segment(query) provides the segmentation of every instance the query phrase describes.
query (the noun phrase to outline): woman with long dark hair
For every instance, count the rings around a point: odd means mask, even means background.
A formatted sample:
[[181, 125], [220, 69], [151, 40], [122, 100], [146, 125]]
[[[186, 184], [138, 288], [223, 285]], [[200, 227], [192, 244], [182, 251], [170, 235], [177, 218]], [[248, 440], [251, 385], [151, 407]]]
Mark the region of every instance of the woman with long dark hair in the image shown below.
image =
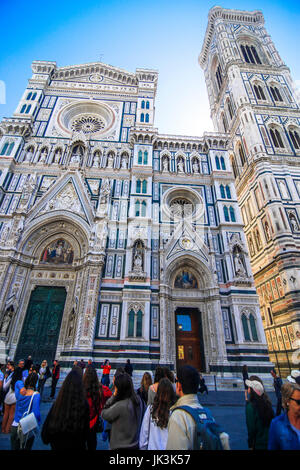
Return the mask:
[[149, 405], [153, 404], [155, 395], [157, 391], [158, 385], [160, 380], [166, 376], [165, 373], [164, 369], [160, 366], [157, 366], [155, 372], [154, 379], [154, 383], [149, 387], [148, 392], [148, 398], [147, 405]]
[[9, 377], [9, 378], [5, 384], [5, 389], [7, 392], [4, 399], [4, 414], [2, 422], [2, 433], [9, 434], [11, 430], [11, 426], [14, 419], [16, 404], [15, 385], [18, 381], [22, 381], [23, 373], [23, 368], [17, 367]]
[[96, 370], [92, 366], [88, 366], [85, 370], [83, 378], [83, 384], [89, 406], [89, 431], [87, 441], [87, 446], [88, 450], [96, 450], [97, 446], [97, 430], [99, 417], [102, 410], [106, 401], [112, 394], [109, 388], [99, 383], [99, 381]]
[[141, 401], [134, 391], [132, 380], [130, 376], [127, 373], [116, 375], [114, 382], [114, 394], [107, 402], [103, 410], [101, 415], [103, 419], [111, 423], [110, 440], [110, 447], [112, 450], [121, 449], [138, 449], [139, 437], [139, 433], [141, 424], [142, 412], [142, 408]]
[[140, 385], [141, 386], [137, 389], [137, 393], [143, 401], [147, 404], [148, 398], [148, 390], [150, 386], [151, 384], [152, 386], [152, 378], [150, 373], [149, 372], [145, 372], [143, 375]]
[[50, 444], [52, 450], [69, 450], [67, 449], [85, 450], [89, 431], [89, 406], [86, 398], [81, 375], [75, 370], [71, 370], [65, 379], [59, 392], [56, 400], [49, 412], [43, 426], [41, 436], [44, 444]]
[[245, 383], [248, 387], [248, 395], [249, 397], [246, 406], [246, 420], [248, 432], [248, 443], [249, 449], [255, 450], [260, 449], [268, 449], [268, 437], [270, 425], [274, 415], [274, 413], [271, 402], [264, 389], [263, 383], [259, 377], [255, 376], [251, 376], [249, 380], [245, 380]]
[[141, 428], [139, 440], [139, 446], [141, 450], [165, 450], [166, 448], [168, 436], [168, 424], [170, 413], [170, 407], [173, 406], [176, 401], [176, 395], [171, 382], [167, 377], [160, 380], [154, 400], [153, 405], [149, 405], [145, 413]]

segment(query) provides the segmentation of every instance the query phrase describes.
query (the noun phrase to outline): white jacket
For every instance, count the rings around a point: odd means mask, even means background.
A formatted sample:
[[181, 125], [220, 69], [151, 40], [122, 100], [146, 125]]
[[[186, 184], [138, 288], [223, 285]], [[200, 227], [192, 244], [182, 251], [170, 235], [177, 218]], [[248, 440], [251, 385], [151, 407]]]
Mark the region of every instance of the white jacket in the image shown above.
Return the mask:
[[151, 417], [151, 411], [152, 405], [149, 405], [146, 410], [144, 416], [140, 432], [139, 442], [139, 446], [140, 450], [165, 450], [167, 442], [168, 436], [168, 427], [162, 429], [156, 425], [153, 421]]

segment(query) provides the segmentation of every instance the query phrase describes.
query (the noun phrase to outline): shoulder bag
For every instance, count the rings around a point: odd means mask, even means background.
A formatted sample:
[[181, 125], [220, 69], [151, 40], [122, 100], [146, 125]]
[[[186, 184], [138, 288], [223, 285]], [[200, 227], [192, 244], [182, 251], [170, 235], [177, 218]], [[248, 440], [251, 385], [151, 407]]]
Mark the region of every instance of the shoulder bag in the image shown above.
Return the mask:
[[23, 415], [19, 422], [18, 427], [17, 433], [20, 440], [20, 447], [23, 448], [25, 447], [27, 440], [31, 433], [35, 431], [38, 427], [38, 424], [34, 413], [30, 411], [34, 396], [38, 393], [36, 392], [32, 395], [28, 409]]

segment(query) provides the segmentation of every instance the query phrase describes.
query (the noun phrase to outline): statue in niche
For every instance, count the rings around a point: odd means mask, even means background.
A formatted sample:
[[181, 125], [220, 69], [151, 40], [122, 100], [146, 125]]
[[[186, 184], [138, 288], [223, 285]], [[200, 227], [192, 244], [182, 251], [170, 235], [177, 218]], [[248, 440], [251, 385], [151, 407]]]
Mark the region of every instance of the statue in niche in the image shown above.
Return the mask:
[[73, 308], [70, 314], [69, 319], [68, 333], [67, 336], [69, 339], [72, 335], [74, 330], [75, 318], [75, 312], [74, 308]]
[[82, 163], [82, 159], [84, 152], [84, 150], [82, 146], [80, 145], [78, 145], [73, 148], [71, 157], [70, 162], [72, 164], [80, 165]]
[[33, 156], [33, 149], [31, 146], [27, 151], [25, 157], [24, 162], [30, 162], [32, 160]]
[[252, 256], [254, 256], [255, 252], [253, 243], [252, 238], [253, 237], [249, 237], [248, 241], [249, 243], [249, 248], [251, 257]]
[[40, 163], [45, 163], [48, 153], [46, 148], [44, 148], [40, 155], [39, 162]]
[[55, 164], [59, 164], [62, 154], [62, 153], [61, 149], [58, 149], [57, 151], [56, 149], [54, 161]]
[[179, 159], [177, 163], [177, 167], [178, 173], [184, 173], [184, 163], [182, 159]]
[[29, 178], [25, 184], [23, 188], [23, 189], [20, 201], [20, 207], [22, 208], [26, 207], [29, 202], [31, 196], [35, 189], [36, 176], [35, 174], [31, 174]]
[[99, 168], [100, 162], [100, 156], [99, 152], [95, 152], [93, 160], [93, 165], [91, 166], [98, 168]]
[[282, 196], [285, 199], [290, 199], [290, 197], [288, 193], [286, 185], [284, 181], [279, 181], [279, 185]]
[[169, 170], [169, 160], [166, 156], [165, 159], [164, 157], [162, 162], [163, 166], [163, 172], [168, 172]]
[[143, 251], [144, 249], [143, 244], [141, 241], [137, 241], [134, 245], [133, 252], [133, 259], [132, 268], [133, 272], [142, 272], [143, 270]]
[[266, 220], [265, 224], [265, 228], [266, 238], [268, 242], [271, 238], [270, 230], [268, 222]]
[[292, 232], [298, 231], [299, 229], [299, 228], [295, 215], [291, 212], [290, 211], [289, 215], [288, 215], [292, 230]]
[[97, 210], [97, 214], [104, 216], [107, 211], [107, 206], [108, 200], [110, 193], [111, 188], [110, 187], [110, 183], [108, 179], [106, 179], [102, 181], [100, 192], [99, 204]]
[[241, 251], [238, 247], [235, 247], [233, 253], [234, 267], [235, 271], [235, 275], [239, 277], [246, 277], [247, 275], [244, 265], [244, 257]]
[[1, 322], [0, 333], [1, 335], [6, 336], [8, 332], [9, 327], [14, 314], [14, 309], [11, 305], [5, 312]]
[[127, 169], [128, 165], [128, 158], [126, 154], [122, 156], [121, 164], [121, 168], [126, 169]]
[[108, 154], [107, 168], [113, 168], [114, 160], [113, 154], [111, 153]]
[[255, 241], [256, 239], [257, 248], [260, 249], [261, 247], [261, 242], [260, 235], [257, 229], [256, 229], [254, 233]]
[[193, 163], [192, 169], [193, 167], [193, 173], [199, 173], [199, 165], [197, 159], [195, 159]]

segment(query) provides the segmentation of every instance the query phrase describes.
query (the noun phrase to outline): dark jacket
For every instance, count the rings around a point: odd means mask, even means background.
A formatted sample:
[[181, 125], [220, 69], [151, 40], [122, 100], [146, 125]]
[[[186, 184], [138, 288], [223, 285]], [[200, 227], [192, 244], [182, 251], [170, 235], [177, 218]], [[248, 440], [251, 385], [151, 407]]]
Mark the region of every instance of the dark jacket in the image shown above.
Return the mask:
[[133, 371], [133, 367], [130, 363], [126, 363], [125, 367], [124, 368], [125, 372], [129, 375], [132, 376]]
[[300, 443], [296, 432], [292, 427], [289, 421], [288, 417], [287, 412], [285, 412], [278, 416], [273, 419], [270, 426], [268, 446], [268, 450], [300, 450]]
[[258, 414], [258, 412], [251, 402], [247, 402], [246, 407], [246, 420], [248, 432], [248, 444], [249, 448], [254, 449], [268, 449], [268, 442], [269, 426], [264, 426]]
[[60, 373], [60, 366], [59, 364], [55, 366], [53, 366], [52, 373], [52, 378], [55, 379], [59, 379]]

